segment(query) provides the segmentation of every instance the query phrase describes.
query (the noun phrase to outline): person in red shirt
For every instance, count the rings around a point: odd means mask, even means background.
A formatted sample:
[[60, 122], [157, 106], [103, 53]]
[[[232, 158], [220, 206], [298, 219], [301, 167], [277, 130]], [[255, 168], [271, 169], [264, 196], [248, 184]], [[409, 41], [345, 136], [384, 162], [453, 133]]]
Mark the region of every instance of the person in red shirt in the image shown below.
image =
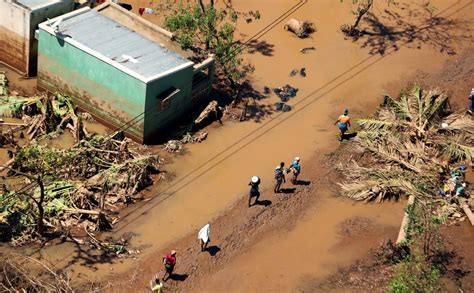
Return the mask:
[[177, 251], [173, 250], [171, 252], [163, 257], [163, 261], [165, 268], [165, 273], [163, 279], [163, 281], [166, 281], [172, 274], [177, 261], [176, 256], [176, 252]]

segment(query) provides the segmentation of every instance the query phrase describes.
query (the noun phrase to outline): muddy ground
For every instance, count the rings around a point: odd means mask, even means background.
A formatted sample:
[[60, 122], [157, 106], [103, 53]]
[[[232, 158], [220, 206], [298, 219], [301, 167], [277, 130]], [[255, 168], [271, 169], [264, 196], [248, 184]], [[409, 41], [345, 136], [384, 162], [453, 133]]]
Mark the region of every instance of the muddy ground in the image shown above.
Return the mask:
[[[115, 292], [144, 291], [154, 273], [163, 273], [161, 257], [172, 248], [178, 250], [177, 279], [166, 282], [167, 291], [220, 292], [286, 292], [317, 288], [340, 269], [366, 258], [369, 250], [377, 247], [382, 240], [396, 237], [403, 213], [404, 202], [388, 202], [381, 204], [360, 204], [338, 197], [334, 182], [336, 178], [322, 162], [327, 162], [325, 155], [335, 151], [339, 145], [334, 120], [346, 106], [350, 108], [352, 118], [368, 116], [380, 102], [383, 91], [394, 95], [410, 81], [428, 82], [452, 91], [455, 105], [464, 105], [472, 83], [472, 31], [473, 1], [434, 1], [438, 8], [436, 24], [427, 18], [422, 1], [400, 1], [401, 5], [389, 10], [380, 1], [375, 4], [372, 14], [363, 24], [375, 32], [357, 40], [345, 40], [338, 31], [339, 25], [353, 21], [349, 2], [271, 0], [253, 1], [233, 1], [238, 9], [259, 9], [263, 15], [261, 21], [241, 26], [241, 38], [245, 39], [255, 34], [286, 12], [283, 18], [251, 43], [253, 49], [245, 56], [257, 68], [251, 79], [252, 91], [248, 94], [256, 99], [249, 106], [249, 114], [245, 123], [226, 123], [222, 126], [210, 125], [208, 140], [202, 144], [190, 146], [182, 156], [172, 156], [166, 169], [174, 176], [168, 183], [149, 189], [150, 200], [129, 208], [121, 214], [121, 220], [110, 235], [135, 234], [130, 244], [143, 252], [135, 259], [96, 259], [85, 251], [68, 244], [47, 247], [38, 252], [42, 258], [71, 273], [75, 282], [101, 281]], [[309, 185], [297, 186], [293, 193], [275, 195], [271, 192], [274, 166], [283, 160], [288, 164], [295, 155], [302, 157], [302, 180], [309, 181]], [[286, 113], [276, 112], [273, 104], [279, 100], [272, 94], [265, 94], [264, 88], [281, 86], [288, 83], [300, 89], [296, 98], [289, 101], [293, 111]], [[283, 30], [283, 24], [290, 17], [313, 20], [318, 30], [311, 38], [301, 40]], [[250, 177], [256, 174], [262, 178], [262, 199], [268, 204], [247, 208], [247, 184]], [[200, 253], [196, 234], [200, 227], [209, 222], [211, 226], [211, 252]], [[473, 241], [472, 228], [462, 224], [464, 241]], [[307, 77], [289, 76], [292, 69], [306, 67]], [[300, 48], [313, 46], [317, 49], [307, 54], [300, 53]], [[142, 5], [152, 5], [146, 0], [135, 0]], [[301, 8], [290, 10], [301, 1]], [[454, 65], [443, 69], [443, 64]], [[152, 21], [153, 15], [144, 15]], [[349, 285], [335, 288], [353, 288]], [[472, 278], [468, 273], [463, 279]]]

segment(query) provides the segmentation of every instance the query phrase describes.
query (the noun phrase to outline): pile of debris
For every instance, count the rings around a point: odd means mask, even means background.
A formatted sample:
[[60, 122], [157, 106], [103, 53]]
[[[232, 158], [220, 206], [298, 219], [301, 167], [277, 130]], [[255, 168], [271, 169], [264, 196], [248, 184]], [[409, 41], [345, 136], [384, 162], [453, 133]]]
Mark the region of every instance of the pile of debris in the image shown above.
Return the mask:
[[42, 186], [37, 187], [33, 184], [33, 191], [19, 191], [6, 185], [8, 192], [0, 198], [0, 221], [3, 225], [3, 229], [0, 233], [1, 238], [13, 237], [20, 244], [28, 241], [36, 227], [37, 215], [39, 211], [37, 206], [40, 199], [43, 210], [44, 221], [47, 225], [50, 233], [61, 233], [67, 230], [84, 227], [90, 230], [101, 230], [110, 228], [118, 220], [113, 214], [122, 206], [137, 200], [141, 199], [139, 192], [153, 183], [152, 174], [158, 174], [159, 157], [155, 155], [142, 155], [133, 150], [133, 142], [127, 139], [120, 140], [102, 136], [94, 135], [81, 141], [68, 150], [60, 150], [46, 146], [32, 144], [21, 149], [16, 155], [9, 176], [19, 175], [26, 177], [25, 184], [36, 183], [33, 179], [40, 178]]
[[295, 97], [297, 95], [298, 89], [291, 86], [287, 84], [286, 86], [275, 88], [273, 89], [274, 93], [280, 98], [282, 102], [286, 102], [291, 98]]
[[312, 33], [316, 31], [316, 27], [315, 26], [312, 22], [307, 20], [301, 21], [295, 19], [291, 19], [285, 24], [284, 28], [285, 30], [293, 32], [296, 36], [300, 38], [304, 38], [308, 37]]
[[73, 134], [74, 138], [78, 141], [87, 136], [88, 134], [83, 122], [85, 120], [91, 120], [91, 115], [84, 113], [77, 113], [70, 98], [61, 94], [57, 93], [50, 96], [46, 95], [30, 97], [10, 96], [6, 96], [0, 97], [0, 116], [5, 117], [12, 117], [22, 119], [24, 123], [18, 124], [18, 128], [15, 128], [11, 131], [16, 131], [25, 129], [27, 131], [21, 131], [21, 137], [26, 136], [29, 140], [36, 139], [40, 139], [46, 135], [53, 137], [58, 135], [67, 129]]
[[[0, 170], [7, 170], [6, 177], [2, 180], [0, 202], [0, 239], [19, 245], [42, 238], [36, 236], [53, 235], [72, 235], [76, 232], [110, 229], [117, 220], [116, 212], [124, 206], [142, 198], [140, 191], [152, 184], [154, 179], [161, 179], [162, 175], [152, 176], [159, 173], [160, 158], [156, 155], [148, 154], [146, 148], [124, 137], [123, 133], [117, 132], [109, 136], [89, 135], [82, 121], [91, 118], [89, 114], [77, 113], [70, 98], [60, 94], [49, 96], [20, 97], [3, 95], [0, 100], [0, 115], [21, 118], [24, 122], [3, 132], [0, 138], [2, 144], [9, 144], [14, 147], [8, 150], [12, 159], [2, 166]], [[61, 150], [41, 144], [42, 139], [58, 135], [68, 128], [77, 140], [76, 144], [65, 150]], [[7, 82], [0, 77], [1, 92], [8, 95]], [[29, 139], [23, 145], [15, 139], [25, 137]], [[21, 134], [15, 137], [13, 132]]]
[[199, 143], [206, 139], [208, 134], [205, 132], [197, 132], [193, 134], [187, 132], [183, 137], [181, 140], [169, 140], [166, 144], [164, 148], [167, 152], [172, 153], [180, 153], [183, 149], [183, 145], [189, 143]]
[[[291, 86], [287, 84], [286, 86], [275, 88], [274, 87], [273, 92], [280, 98], [281, 102], [277, 102], [275, 105], [275, 110], [278, 111], [287, 112], [291, 110], [292, 109], [290, 105], [286, 104], [289, 100], [297, 95], [298, 89]], [[303, 73], [304, 71], [304, 67], [303, 69]]]

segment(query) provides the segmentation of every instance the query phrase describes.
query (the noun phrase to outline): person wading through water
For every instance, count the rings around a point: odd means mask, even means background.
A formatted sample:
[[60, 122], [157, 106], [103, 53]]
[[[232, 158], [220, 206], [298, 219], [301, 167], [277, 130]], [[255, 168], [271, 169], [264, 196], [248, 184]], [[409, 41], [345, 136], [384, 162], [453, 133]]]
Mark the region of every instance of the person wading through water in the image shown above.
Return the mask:
[[296, 185], [298, 182], [298, 180], [297, 179], [299, 175], [301, 170], [300, 159], [299, 157], [295, 157], [295, 158], [291, 165], [290, 169], [292, 173], [292, 184]]
[[340, 139], [338, 140], [342, 141], [344, 138], [345, 133], [351, 125], [350, 124], [350, 117], [348, 116], [349, 110], [347, 109], [345, 109], [342, 115], [340, 115], [334, 125], [338, 124], [337, 125], [340, 131]]
[[253, 176], [251, 179], [250, 183], [247, 185], [251, 186], [249, 196], [248, 206], [250, 207], [251, 205], [251, 200], [254, 196], [255, 197], [255, 201], [254, 203], [255, 205], [258, 201], [260, 194], [259, 190], [260, 178], [257, 176]]
[[171, 277], [175, 266], [177, 261], [176, 256], [176, 252], [177, 251], [173, 250], [171, 252], [163, 257], [163, 261], [165, 268], [165, 273], [163, 279], [163, 281], [165, 281], [170, 277]]
[[285, 171], [284, 166], [284, 162], [281, 162], [280, 165], [275, 168], [275, 179], [276, 181], [274, 191], [276, 193], [280, 193], [281, 190], [280, 190], [282, 183], [286, 183], [285, 174], [284, 176]]

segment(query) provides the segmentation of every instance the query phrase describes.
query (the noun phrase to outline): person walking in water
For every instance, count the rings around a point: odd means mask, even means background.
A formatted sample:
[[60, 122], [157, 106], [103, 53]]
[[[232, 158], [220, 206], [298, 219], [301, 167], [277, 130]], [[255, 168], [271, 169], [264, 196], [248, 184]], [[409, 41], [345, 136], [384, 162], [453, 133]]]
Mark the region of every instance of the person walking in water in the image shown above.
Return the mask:
[[291, 180], [292, 184], [296, 185], [298, 182], [298, 180], [297, 179], [299, 175], [301, 170], [300, 159], [299, 157], [295, 157], [295, 158], [292, 163], [290, 169], [292, 173], [292, 178]]
[[163, 279], [163, 281], [166, 281], [172, 274], [177, 261], [176, 256], [176, 252], [177, 251], [173, 250], [171, 252], [163, 257], [163, 261], [165, 268], [165, 273]]
[[285, 183], [286, 183], [286, 181], [284, 173], [284, 164], [283, 162], [275, 168], [275, 179], [276, 183], [275, 184], [274, 191], [275, 193], [279, 193], [281, 191], [280, 189], [282, 184]]
[[351, 125], [350, 124], [350, 117], [348, 116], [349, 112], [350, 111], [346, 108], [343, 113], [344, 114], [340, 115], [334, 125], [338, 124], [337, 125], [340, 131], [340, 139], [338, 140], [342, 141], [344, 138], [345, 133]]
[[207, 248], [207, 246], [210, 241], [210, 224], [207, 224], [203, 227], [202, 227], [198, 233], [198, 239], [200, 240], [201, 246], [201, 252], [204, 252]]
[[259, 190], [260, 178], [257, 176], [253, 176], [251, 179], [250, 183], [247, 185], [251, 186], [249, 196], [248, 206], [250, 207], [251, 205], [251, 200], [254, 196], [255, 197], [255, 201], [254, 203], [255, 205], [258, 201], [260, 194]]

